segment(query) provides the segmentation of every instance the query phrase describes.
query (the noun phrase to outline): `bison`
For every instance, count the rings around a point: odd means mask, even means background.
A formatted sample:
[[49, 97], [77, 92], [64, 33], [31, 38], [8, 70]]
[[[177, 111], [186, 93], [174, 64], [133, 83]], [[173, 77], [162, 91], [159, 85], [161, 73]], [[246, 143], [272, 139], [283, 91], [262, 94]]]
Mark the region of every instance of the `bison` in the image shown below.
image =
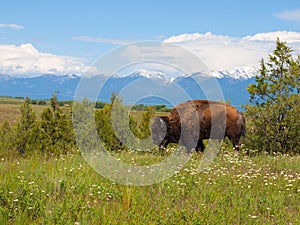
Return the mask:
[[166, 148], [169, 143], [174, 143], [179, 144], [185, 147], [187, 152], [190, 152], [194, 147], [197, 152], [203, 152], [205, 148], [203, 142], [204, 139], [216, 139], [220, 141], [227, 136], [234, 146], [239, 151], [241, 144], [240, 138], [245, 135], [245, 118], [235, 107], [222, 103], [214, 101], [202, 100], [192, 100], [180, 104], [172, 109], [169, 116], [165, 116], [155, 117], [151, 127], [152, 133], [152, 141], [161, 148]]

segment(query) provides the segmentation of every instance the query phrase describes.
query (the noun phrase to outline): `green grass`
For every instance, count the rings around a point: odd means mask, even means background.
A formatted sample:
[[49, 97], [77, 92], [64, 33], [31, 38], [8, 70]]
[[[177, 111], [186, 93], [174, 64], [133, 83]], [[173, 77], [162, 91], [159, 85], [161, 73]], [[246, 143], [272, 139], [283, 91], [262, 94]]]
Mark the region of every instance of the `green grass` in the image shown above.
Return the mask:
[[[81, 155], [68, 155], [58, 158], [50, 157], [32, 156], [23, 159], [11, 153], [5, 154], [8, 158], [0, 158], [0, 224], [116, 224], [300, 224], [300, 156], [277, 155], [272, 157], [267, 155], [249, 156], [243, 152], [235, 157], [234, 152], [223, 149], [211, 165], [211, 170], [199, 171], [202, 154], [195, 154], [185, 167], [171, 178], [160, 183], [142, 187], [127, 186], [114, 183], [98, 174], [88, 166]], [[157, 151], [149, 152], [142, 152], [128, 151], [120, 153], [115, 153], [114, 157], [124, 162], [136, 165], [150, 165], [158, 162], [169, 155], [160, 156]], [[0, 98], [0, 124], [5, 120], [15, 123], [19, 115], [19, 108], [23, 100], [13, 99], [11, 103], [6, 99]], [[38, 116], [46, 106], [32, 106]], [[141, 117], [141, 112], [132, 112], [133, 116], [137, 118]]]
[[[70, 155], [55, 159], [42, 159], [36, 155], [31, 158], [10, 161], [1, 158], [0, 171], [0, 224], [300, 224], [300, 158], [282, 155], [272, 157], [264, 155], [250, 157], [241, 153], [236, 157], [233, 152], [223, 150], [215, 160], [210, 170], [198, 171], [201, 155], [195, 154], [186, 166], [178, 173], [171, 178], [163, 182], [149, 186], [135, 187], [116, 184], [102, 177], [90, 168], [80, 155]], [[114, 155], [124, 161], [138, 165], [144, 165], [159, 161], [165, 157], [148, 153], [137, 153], [133, 151]]]
[[22, 98], [16, 98], [10, 97], [0, 96], [0, 104], [15, 104], [19, 105], [25, 100]]

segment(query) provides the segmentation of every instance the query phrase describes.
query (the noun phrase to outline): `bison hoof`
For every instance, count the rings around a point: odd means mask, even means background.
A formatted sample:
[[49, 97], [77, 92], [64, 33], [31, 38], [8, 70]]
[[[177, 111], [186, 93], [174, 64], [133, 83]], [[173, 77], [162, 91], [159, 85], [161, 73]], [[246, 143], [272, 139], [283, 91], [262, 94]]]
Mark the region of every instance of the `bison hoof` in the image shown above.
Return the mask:
[[163, 146], [159, 146], [159, 150], [161, 151], [165, 151], [166, 149], [167, 148]]
[[203, 153], [204, 151], [204, 149], [197, 148], [194, 150], [198, 153], [200, 152]]

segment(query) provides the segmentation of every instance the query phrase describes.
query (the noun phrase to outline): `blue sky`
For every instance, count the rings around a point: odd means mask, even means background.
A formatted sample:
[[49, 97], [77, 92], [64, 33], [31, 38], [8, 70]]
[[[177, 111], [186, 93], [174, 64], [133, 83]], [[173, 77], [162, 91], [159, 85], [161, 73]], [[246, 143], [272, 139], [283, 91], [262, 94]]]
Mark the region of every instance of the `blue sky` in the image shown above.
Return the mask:
[[[176, 40], [172, 41], [196, 51], [200, 40], [204, 43], [204, 33], [211, 41], [208, 47], [215, 46], [216, 41], [220, 41], [223, 37], [231, 42], [245, 41], [244, 37], [256, 37], [256, 34], [277, 35], [277, 31], [292, 32], [293, 39], [290, 43], [298, 49], [297, 41], [300, 34], [300, 2], [296, 0], [281, 1], [277, 0], [218, 1], [214, 0], [206, 1], [115, 1], [55, 1], [34, 1], [30, 0], [22, 1], [1, 1], [0, 32], [0, 40], [2, 59], [0, 56], [0, 68], [8, 67], [11, 51], [15, 58], [24, 58], [20, 64], [11, 66], [9, 70], [0, 69], [1, 73], [30, 73], [30, 70], [21, 70], [14, 72], [14, 68], [26, 67], [28, 62], [41, 58], [40, 66], [38, 64], [34, 73], [47, 72], [47, 69], [39, 71], [45, 63], [42, 58], [51, 55], [53, 63], [58, 63], [57, 68], [52, 71], [71, 72], [63, 69], [66, 65], [58, 60], [73, 60], [75, 64], [88, 65], [100, 56], [122, 44], [134, 41], [153, 40], [167, 41], [171, 36], [177, 37], [183, 34], [191, 35], [184, 42]], [[247, 48], [255, 45], [254, 52], [260, 47], [257, 37], [254, 43], [248, 43]], [[212, 55], [216, 52], [225, 51], [224, 47], [207, 54]], [[211, 67], [216, 66], [209, 58], [206, 63]], [[224, 69], [228, 69], [236, 63], [234, 61], [229, 65], [223, 65]], [[284, 33], [283, 38], [287, 37], [291, 33]], [[264, 53], [271, 48], [267, 48], [262, 51]], [[236, 62], [238, 67], [243, 62]], [[35, 57], [30, 58], [34, 53]], [[192, 34], [202, 34], [197, 36]], [[22, 48], [16, 48], [22, 45]]]

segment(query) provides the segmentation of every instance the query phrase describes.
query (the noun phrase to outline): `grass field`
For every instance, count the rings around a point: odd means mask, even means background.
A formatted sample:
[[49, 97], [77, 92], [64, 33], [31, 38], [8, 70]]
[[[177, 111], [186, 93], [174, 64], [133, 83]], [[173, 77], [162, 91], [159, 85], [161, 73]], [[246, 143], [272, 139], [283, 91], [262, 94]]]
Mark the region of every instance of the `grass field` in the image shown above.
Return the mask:
[[[170, 178], [160, 183], [142, 187], [121, 185], [113, 182], [99, 175], [88, 165], [80, 154], [62, 156], [58, 158], [51, 156], [44, 157], [39, 155], [11, 158], [0, 158], [0, 224], [90, 224], [236, 224], [300, 224], [300, 156], [279, 155], [271, 156], [262, 154], [250, 156], [246, 153], [240, 152], [237, 156], [233, 150], [224, 147], [208, 170], [200, 170], [202, 154], [194, 153], [190, 161], [179, 171]], [[138, 165], [152, 165], [164, 159], [167, 155], [161, 155], [156, 152], [147, 152], [125, 151], [120, 153], [114, 153], [114, 157], [129, 164]], [[19, 108], [23, 100], [15, 99], [0, 98], [0, 124], [5, 120], [15, 123], [19, 115]], [[39, 116], [46, 106], [39, 106], [33, 105], [33, 109]], [[141, 116], [141, 112], [132, 111], [132, 115], [138, 120]], [[126, 174], [131, 171], [119, 171]]]
[[[42, 160], [38, 157], [9, 161], [1, 158], [0, 183], [0, 224], [300, 224], [300, 158], [282, 155], [272, 157], [264, 155], [250, 157], [241, 153], [236, 157], [233, 152], [223, 150], [211, 166], [211, 170], [197, 171], [202, 156], [196, 153], [186, 166], [179, 172], [171, 178], [163, 182], [149, 186], [139, 187], [127, 186], [116, 184], [102, 177], [90, 168], [80, 155], [70, 155], [55, 159]], [[142, 154], [134, 152], [125, 152], [115, 156], [129, 163], [142, 164], [161, 160], [163, 156], [155, 156], [151, 153]]]
[[[12, 125], [16, 123], [18, 118], [20, 115], [20, 107], [22, 103], [23, 105], [24, 99], [20, 99], [5, 97], [1, 97], [0, 95], [0, 125], [5, 121], [7, 121]], [[39, 118], [43, 111], [46, 107], [49, 107], [49, 103], [48, 101], [47, 105], [31, 105], [38, 118]], [[133, 110], [129, 113], [132, 113], [130, 114], [138, 120], [136, 121], [140, 121], [142, 117], [142, 112], [140, 111]], [[157, 112], [156, 115], [158, 116], [162, 115], [166, 115], [169, 113], [165, 112]]]
[[[4, 97], [0, 97], [0, 125], [5, 121], [7, 121], [12, 125], [16, 123], [20, 114], [20, 107], [21, 105], [24, 101], [24, 99], [20, 99]], [[42, 112], [47, 106], [37, 105], [31, 105], [33, 109], [38, 117], [40, 116]]]

